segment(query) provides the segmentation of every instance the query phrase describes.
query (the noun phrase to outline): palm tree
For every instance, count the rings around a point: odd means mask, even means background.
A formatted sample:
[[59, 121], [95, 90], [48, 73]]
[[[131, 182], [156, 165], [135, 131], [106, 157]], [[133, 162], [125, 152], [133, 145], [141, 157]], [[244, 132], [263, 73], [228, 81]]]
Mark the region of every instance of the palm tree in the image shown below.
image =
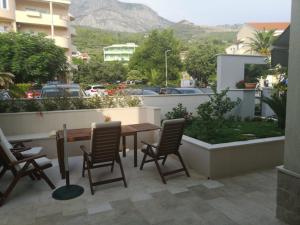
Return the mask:
[[13, 78], [15, 77], [12, 73], [6, 72], [0, 72], [0, 87], [6, 87], [10, 84], [13, 84]]
[[253, 38], [250, 38], [251, 43], [249, 45], [252, 51], [256, 52], [262, 55], [269, 56], [270, 56], [271, 52], [270, 49], [274, 41], [274, 36], [275, 30], [270, 30], [268, 31], [265, 30], [261, 31], [256, 31]]

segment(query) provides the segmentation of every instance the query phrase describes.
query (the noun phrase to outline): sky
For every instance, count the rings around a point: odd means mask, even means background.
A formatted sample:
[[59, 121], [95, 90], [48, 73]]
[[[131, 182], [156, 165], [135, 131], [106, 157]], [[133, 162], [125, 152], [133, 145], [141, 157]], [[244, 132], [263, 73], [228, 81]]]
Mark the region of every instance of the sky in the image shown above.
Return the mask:
[[234, 24], [242, 24], [246, 22], [289, 22], [291, 13], [291, 0], [119, 0], [125, 2], [142, 3], [150, 7], [163, 17], [174, 22], [178, 22], [184, 19], [199, 25], [211, 25]]

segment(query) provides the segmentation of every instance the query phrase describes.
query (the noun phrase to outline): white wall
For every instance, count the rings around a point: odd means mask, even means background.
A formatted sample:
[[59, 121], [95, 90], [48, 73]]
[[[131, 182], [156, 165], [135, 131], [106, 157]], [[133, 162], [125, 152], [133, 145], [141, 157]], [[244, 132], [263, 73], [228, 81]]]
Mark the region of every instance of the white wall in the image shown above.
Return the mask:
[[121, 108], [99, 109], [80, 110], [64, 111], [51, 111], [39, 113], [40, 112], [12, 113], [0, 113], [0, 126], [3, 130], [5, 134], [9, 136], [16, 135], [30, 134], [47, 133], [62, 129], [63, 124], [67, 124], [67, 128], [71, 129], [82, 128], [86, 128], [90, 127], [92, 122], [104, 122], [104, 116], [110, 116], [113, 121], [120, 121], [124, 124], [131, 124], [147, 122], [159, 125], [160, 123], [160, 111], [158, 108], [148, 107], [133, 107], [131, 108]]
[[207, 94], [199, 94], [197, 95], [175, 95], [155, 96], [144, 96], [140, 97], [143, 106], [147, 106], [156, 107], [161, 109], [161, 119], [165, 118], [165, 114], [170, 111], [180, 103], [182, 103], [184, 107], [186, 107], [188, 112], [193, 112], [191, 113], [196, 114], [196, 109], [199, 105], [208, 101], [209, 99], [209, 95]]
[[232, 89], [236, 89], [236, 84], [237, 82], [245, 79], [244, 76], [244, 72], [245, 64], [266, 64], [266, 60], [265, 62], [266, 57], [259, 56], [241, 55], [223, 55], [223, 54], [217, 56], [217, 90], [219, 91], [228, 88]]

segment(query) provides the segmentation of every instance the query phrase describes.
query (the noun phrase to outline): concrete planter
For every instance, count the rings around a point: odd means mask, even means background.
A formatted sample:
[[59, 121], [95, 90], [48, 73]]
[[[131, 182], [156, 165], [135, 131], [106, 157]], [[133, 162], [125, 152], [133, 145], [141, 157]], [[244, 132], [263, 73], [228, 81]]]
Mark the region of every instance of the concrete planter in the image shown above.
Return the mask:
[[259, 139], [254, 140], [212, 145], [187, 136], [183, 136], [181, 151], [186, 164], [197, 172], [211, 179], [219, 178], [236, 175], [261, 169], [273, 168], [283, 164], [284, 146], [285, 137], [278, 137]]

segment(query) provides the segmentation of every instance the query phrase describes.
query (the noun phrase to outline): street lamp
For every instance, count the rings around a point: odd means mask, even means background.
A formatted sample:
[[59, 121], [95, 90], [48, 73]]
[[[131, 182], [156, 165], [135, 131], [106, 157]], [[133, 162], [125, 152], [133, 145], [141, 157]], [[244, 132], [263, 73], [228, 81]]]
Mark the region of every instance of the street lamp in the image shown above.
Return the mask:
[[167, 60], [168, 54], [167, 56], [168, 52], [171, 52], [171, 50], [166, 50], [165, 53], [165, 59], [166, 69], [165, 73], [166, 79], [166, 88], [168, 85], [168, 58]]

